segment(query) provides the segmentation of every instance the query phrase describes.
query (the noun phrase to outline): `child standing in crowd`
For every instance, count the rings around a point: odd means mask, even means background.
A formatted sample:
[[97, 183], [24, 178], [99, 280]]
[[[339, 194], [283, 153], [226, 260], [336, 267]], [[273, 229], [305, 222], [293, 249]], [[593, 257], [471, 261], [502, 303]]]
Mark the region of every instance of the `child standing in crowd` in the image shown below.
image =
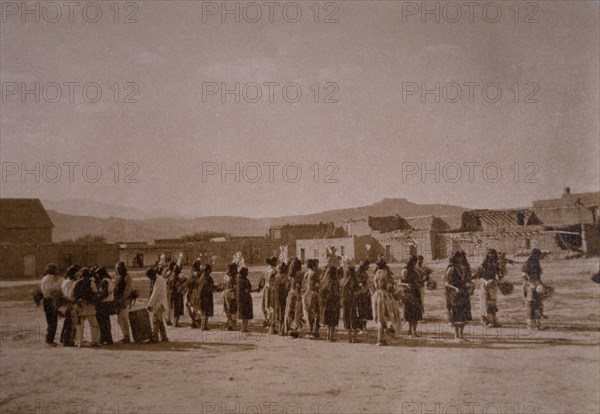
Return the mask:
[[153, 342], [158, 342], [160, 333], [160, 341], [164, 342], [168, 342], [165, 324], [163, 318], [163, 314], [168, 310], [167, 289], [165, 278], [158, 274], [155, 268], [151, 268], [147, 270], [146, 275], [151, 281], [153, 286], [152, 292], [148, 301], [147, 306], [148, 311], [153, 313], [153, 319], [152, 317], [153, 324], [152, 337]]
[[113, 340], [112, 336], [110, 316], [114, 307], [114, 284], [107, 270], [103, 267], [97, 270], [97, 272], [100, 282], [99, 302], [96, 306], [96, 314], [100, 331], [100, 344], [112, 344]]
[[248, 269], [244, 267], [240, 269], [238, 279], [237, 277], [236, 293], [238, 317], [242, 321], [241, 332], [244, 333], [248, 332], [248, 326], [249, 320], [253, 319], [253, 303], [251, 293], [252, 287], [250, 282], [247, 277], [248, 275]]
[[131, 343], [130, 335], [131, 336], [128, 316], [130, 305], [130, 296], [132, 292], [132, 277], [127, 273], [127, 268], [124, 262], [119, 262], [116, 266], [116, 277], [114, 294], [115, 300], [115, 309], [117, 313], [117, 321], [123, 335], [123, 339], [119, 342], [126, 343]]
[[51, 263], [46, 266], [45, 274], [41, 282], [41, 290], [43, 297], [43, 307], [46, 319], [47, 325], [46, 343], [53, 346], [57, 345], [54, 340], [56, 334], [58, 322], [57, 298], [61, 296], [61, 283], [58, 276], [58, 268], [56, 264]]

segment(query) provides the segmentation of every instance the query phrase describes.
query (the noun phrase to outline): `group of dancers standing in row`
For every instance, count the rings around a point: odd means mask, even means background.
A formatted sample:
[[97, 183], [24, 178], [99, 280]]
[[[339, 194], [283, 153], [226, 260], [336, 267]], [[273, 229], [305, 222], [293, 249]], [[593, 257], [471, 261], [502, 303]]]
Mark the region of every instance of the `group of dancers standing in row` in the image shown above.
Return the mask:
[[[211, 265], [198, 259], [193, 263], [190, 277], [182, 276], [181, 255], [178, 262], [171, 261], [167, 266], [163, 257], [145, 272], [150, 281], [150, 295], [146, 306], [152, 314], [153, 341], [168, 341], [165, 323], [177, 327], [186, 307], [191, 320], [190, 327], [209, 331], [209, 318], [214, 316], [214, 292], [222, 291], [223, 309], [227, 317], [226, 330], [236, 330], [237, 320], [241, 320], [241, 332], [248, 332], [249, 322], [254, 319], [252, 291], [262, 291], [261, 309], [264, 317], [264, 327], [272, 334], [319, 339], [321, 326], [326, 326], [327, 341], [336, 341], [336, 330], [341, 320], [351, 343], [358, 342], [358, 335], [367, 333], [367, 321], [377, 323], [377, 345], [386, 345], [386, 334], [393, 336], [400, 332], [403, 320], [408, 321], [408, 337], [418, 337], [417, 326], [424, 316], [424, 291], [438, 288], [431, 269], [423, 265], [423, 256], [411, 256], [397, 279], [381, 255], [376, 262], [372, 273], [370, 261], [364, 259], [357, 265], [332, 254], [322, 270], [317, 259], [307, 259], [305, 272], [299, 258], [271, 257], [266, 259], [267, 268], [257, 288], [253, 290], [243, 258], [238, 253], [228, 268], [222, 284], [214, 284]], [[83, 328], [86, 321], [91, 325], [92, 346], [113, 343], [109, 315], [115, 315], [123, 336], [122, 342], [127, 343], [131, 341], [128, 313], [137, 295], [124, 262], [116, 264], [114, 281], [104, 268], [81, 268], [75, 265], [68, 269], [63, 280], [59, 280], [57, 265], [49, 264], [42, 282], [39, 300], [43, 300], [48, 327], [46, 342], [53, 345], [59, 316], [64, 316], [65, 320], [61, 334], [61, 342], [66, 346], [81, 345], [83, 341]], [[471, 297], [475, 290], [475, 281], [479, 279], [480, 315], [482, 325], [499, 326], [497, 300], [498, 291], [510, 295], [514, 286], [505, 280], [507, 259], [493, 249], [489, 249], [480, 267], [472, 271], [464, 251], [457, 251], [450, 258], [443, 278], [448, 322], [454, 327], [456, 342], [463, 342], [465, 324], [472, 320]], [[543, 301], [553, 290], [541, 282], [540, 250], [534, 249], [523, 266], [523, 293], [527, 308], [527, 324], [532, 329], [540, 329], [543, 315]]]

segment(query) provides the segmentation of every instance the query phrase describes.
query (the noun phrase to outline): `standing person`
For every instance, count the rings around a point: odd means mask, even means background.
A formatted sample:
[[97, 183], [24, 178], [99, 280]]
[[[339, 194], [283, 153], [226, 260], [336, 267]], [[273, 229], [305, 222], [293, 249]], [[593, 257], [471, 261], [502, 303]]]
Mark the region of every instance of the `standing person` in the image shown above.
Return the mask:
[[305, 293], [302, 298], [304, 317], [308, 321], [309, 329], [309, 335], [314, 339], [319, 338], [319, 300], [318, 295], [320, 282], [318, 273], [317, 262], [313, 259], [309, 259], [307, 262], [308, 269], [304, 276]]
[[191, 320], [190, 329], [200, 328], [199, 313], [199, 280], [204, 271], [204, 266], [198, 258], [192, 265], [192, 274], [180, 290], [185, 291], [186, 301], [186, 306]]
[[128, 274], [127, 268], [124, 262], [118, 262], [115, 268], [116, 274], [114, 295], [115, 299], [115, 309], [117, 313], [117, 321], [123, 335], [123, 339], [119, 341], [125, 344], [131, 342], [131, 336], [128, 316], [130, 307], [130, 298], [132, 291], [132, 285], [133, 281], [131, 275]]
[[338, 340], [334, 338], [336, 328], [339, 323], [340, 315], [340, 286], [338, 278], [338, 268], [333, 266], [328, 268], [323, 285], [319, 288], [319, 299], [320, 319], [321, 323], [327, 327], [327, 341], [332, 342]]
[[491, 325], [495, 327], [500, 327], [496, 315], [498, 311], [497, 303], [498, 283], [502, 276], [498, 255], [496, 249], [488, 249], [486, 256], [483, 261], [480, 269], [476, 273], [476, 277], [480, 278], [480, 287], [479, 291], [480, 303], [480, 318], [483, 326]]
[[236, 298], [237, 276], [238, 271], [236, 263], [230, 263], [228, 266], [228, 270], [225, 275], [223, 281], [224, 290], [222, 294], [224, 311], [227, 317], [227, 324], [226, 329], [230, 331], [234, 330], [237, 323], [237, 302]]
[[272, 305], [273, 311], [269, 333], [273, 334], [277, 332], [282, 336], [286, 334], [285, 329], [285, 306], [290, 286], [289, 279], [287, 272], [287, 266], [285, 262], [282, 262], [277, 265], [276, 270], [277, 272], [271, 285], [272, 295]]
[[450, 321], [454, 327], [455, 331], [455, 342], [461, 342], [465, 341], [464, 336], [464, 327], [466, 323], [472, 319], [470, 309], [470, 297], [469, 290], [467, 285], [468, 281], [466, 272], [467, 270], [463, 264], [464, 262], [461, 252], [457, 252], [451, 257], [446, 271], [445, 278], [446, 296], [448, 303], [448, 307], [450, 315]]
[[242, 334], [248, 332], [248, 326], [249, 320], [253, 319], [253, 302], [251, 294], [252, 286], [247, 277], [248, 275], [248, 270], [246, 267], [242, 267], [239, 271], [236, 288], [236, 293], [238, 317], [242, 321], [241, 330]]
[[91, 336], [91, 346], [96, 347], [100, 346], [100, 330], [96, 315], [96, 305], [98, 298], [98, 291], [92, 274], [89, 268], [84, 267], [79, 270], [74, 287], [74, 294], [77, 301], [79, 315], [76, 333], [76, 338], [77, 346], [80, 347], [83, 345], [85, 322], [86, 320], [90, 326]]
[[43, 276], [41, 283], [41, 290], [43, 297], [43, 307], [46, 319], [47, 325], [46, 343], [52, 346], [56, 346], [57, 344], [54, 340], [57, 331], [58, 319], [57, 300], [61, 295], [61, 282], [58, 276], [58, 265], [51, 263], [46, 266], [44, 278]]
[[377, 269], [373, 281], [375, 291], [372, 296], [372, 304], [374, 320], [378, 325], [378, 337], [377, 346], [384, 346], [388, 344], [384, 339], [385, 332], [391, 332], [387, 325], [388, 321], [394, 324], [395, 329], [400, 330], [401, 326], [401, 318], [399, 309], [396, 301], [391, 293], [395, 291], [394, 281], [384, 260], [379, 260], [377, 264]]
[[[164, 277], [167, 283], [167, 296], [169, 305], [169, 309], [166, 313], [167, 322], [165, 323], [169, 326], [173, 325], [174, 315], [175, 310], [173, 304], [173, 288], [172, 290], [174, 275], [174, 269], [176, 265], [175, 261], [171, 260], [168, 265], [166, 270], [164, 274]], [[161, 255], [161, 262], [163, 259], [165, 255]], [[180, 270], [181, 273], [181, 267]]]
[[432, 281], [431, 275], [434, 271], [432, 269], [424, 265], [424, 257], [421, 255], [417, 255], [417, 261], [416, 270], [419, 275], [420, 279], [420, 284], [419, 282], [420, 290], [421, 310], [422, 314], [422, 318], [424, 318], [425, 309], [424, 306], [425, 287], [430, 288], [434, 286], [436, 282]]
[[302, 326], [302, 318], [303, 314], [302, 307], [302, 283], [303, 281], [301, 273], [302, 267], [302, 263], [298, 258], [294, 258], [290, 263], [289, 268], [290, 289], [287, 296], [285, 312], [285, 324], [284, 328], [286, 332], [289, 332], [290, 336], [299, 337]]
[[277, 272], [275, 268], [278, 259], [274, 256], [266, 259], [266, 262], [268, 266], [264, 274], [264, 282], [262, 300], [262, 309], [264, 317], [264, 326], [268, 327], [270, 328], [272, 324], [273, 308], [272, 306], [273, 302], [272, 298], [273, 294], [272, 284], [274, 281], [275, 276]]
[[[460, 259], [459, 260], [460, 265], [463, 270], [464, 278], [466, 282], [468, 292], [470, 297], [474, 292], [474, 286], [472, 282], [473, 278], [472, 270], [470, 265], [468, 261], [467, 255], [465, 251], [461, 250], [459, 254]], [[471, 314], [472, 314], [471, 309], [471, 302], [469, 297], [469, 301], [466, 304], [467, 310], [469, 317], [469, 321], [473, 320], [472, 319]]]
[[63, 296], [68, 302], [65, 314], [65, 318], [60, 336], [63, 346], [68, 347], [75, 346], [75, 328], [78, 320], [78, 316], [75, 305], [74, 286], [76, 279], [76, 275], [80, 268], [78, 265], [73, 265], [68, 268], [66, 272], [65, 277], [61, 285], [61, 291]]
[[361, 333], [366, 334], [367, 332], [367, 321], [373, 320], [373, 313], [371, 297], [371, 285], [369, 273], [370, 262], [367, 260], [362, 260], [358, 265], [357, 279], [359, 286], [357, 294], [357, 299], [358, 315], [360, 322]]
[[417, 270], [418, 257], [414, 256], [411, 256], [401, 274], [401, 282], [406, 286], [404, 302], [404, 319], [409, 323], [409, 337], [418, 337], [417, 330], [418, 321], [422, 320], [422, 305], [420, 285], [421, 279], [419, 272]]
[[168, 342], [165, 324], [163, 318], [163, 314], [167, 311], [168, 307], [167, 290], [166, 281], [163, 276], [158, 274], [155, 268], [149, 268], [146, 272], [146, 276], [151, 280], [153, 287], [152, 292], [148, 301], [147, 306], [148, 311], [153, 313], [152, 322], [153, 320], [152, 339], [153, 342], [158, 342], [160, 333], [160, 342]]
[[113, 308], [114, 308], [114, 284], [107, 270], [103, 267], [97, 270], [97, 272], [100, 281], [99, 300], [96, 306], [96, 316], [98, 321], [100, 332], [100, 344], [113, 344], [110, 316]]
[[212, 271], [212, 268], [210, 264], [206, 264], [202, 275], [198, 281], [198, 294], [199, 303], [198, 303], [201, 321], [200, 322], [200, 330], [210, 330], [207, 325], [208, 323], [208, 319], [214, 315], [214, 303], [213, 296], [214, 282], [211, 275]]
[[179, 265], [175, 264], [169, 273], [167, 272], [169, 279], [165, 278], [167, 285], [167, 296], [168, 310], [165, 312], [170, 316], [167, 319], [167, 325], [169, 325], [169, 318], [173, 317], [175, 327], [179, 327], [179, 322], [180, 318], [184, 313], [184, 298], [183, 287], [186, 281], [181, 275], [181, 268]]
[[522, 267], [522, 273], [524, 280], [523, 288], [525, 301], [527, 306], [527, 325], [529, 329], [543, 329], [541, 322], [543, 314], [543, 297], [545, 288], [541, 281], [542, 270], [540, 262], [542, 255], [540, 249], [534, 248], [529, 257]]
[[349, 343], [353, 343], [357, 342], [357, 331], [362, 327], [358, 313], [358, 296], [360, 288], [358, 280], [356, 276], [355, 267], [352, 263], [348, 263], [346, 271], [341, 283], [341, 300], [340, 304], [343, 310], [343, 318], [344, 328], [348, 331]]

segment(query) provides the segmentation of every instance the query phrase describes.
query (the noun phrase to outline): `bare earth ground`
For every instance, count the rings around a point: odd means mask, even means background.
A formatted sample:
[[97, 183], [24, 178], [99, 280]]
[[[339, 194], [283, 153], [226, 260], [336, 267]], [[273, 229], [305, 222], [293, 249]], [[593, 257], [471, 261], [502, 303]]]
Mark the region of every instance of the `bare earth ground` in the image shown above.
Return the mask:
[[[525, 308], [520, 291], [519, 266], [509, 267], [509, 280], [515, 282], [515, 293], [499, 298], [501, 329], [484, 329], [474, 322], [467, 328], [468, 344], [450, 343], [452, 329], [445, 324], [444, 298], [441, 283], [445, 262], [433, 263], [440, 289], [426, 292], [426, 323], [420, 326], [421, 338], [409, 339], [404, 335], [390, 341], [392, 346], [376, 348], [374, 326], [360, 344], [348, 344], [346, 334], [340, 331], [338, 343], [266, 335], [260, 310], [260, 294], [254, 295], [255, 317], [249, 335], [224, 331], [220, 295], [215, 295], [216, 314], [210, 331], [168, 327], [169, 343], [117, 345], [100, 348], [49, 348], [44, 343], [45, 322], [42, 309], [34, 306], [30, 298], [32, 285], [0, 286], [1, 333], [0, 356], [0, 413], [188, 413], [403, 413], [600, 413], [600, 287], [589, 279], [598, 269], [598, 258], [559, 261], [543, 260], [544, 281], [556, 289], [556, 295], [544, 304], [550, 330], [530, 332], [524, 326]], [[120, 340], [120, 332], [113, 316], [113, 337]], [[478, 310], [478, 297], [474, 294], [472, 301], [474, 317]], [[136, 279], [136, 285], [144, 290], [148, 282]]]

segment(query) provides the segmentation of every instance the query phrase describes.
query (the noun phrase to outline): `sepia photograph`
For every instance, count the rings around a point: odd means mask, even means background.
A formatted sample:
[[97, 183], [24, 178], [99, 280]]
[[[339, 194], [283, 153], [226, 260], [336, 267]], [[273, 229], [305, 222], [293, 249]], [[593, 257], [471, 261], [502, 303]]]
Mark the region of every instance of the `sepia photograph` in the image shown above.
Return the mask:
[[600, 414], [600, 0], [0, 0], [0, 414]]

